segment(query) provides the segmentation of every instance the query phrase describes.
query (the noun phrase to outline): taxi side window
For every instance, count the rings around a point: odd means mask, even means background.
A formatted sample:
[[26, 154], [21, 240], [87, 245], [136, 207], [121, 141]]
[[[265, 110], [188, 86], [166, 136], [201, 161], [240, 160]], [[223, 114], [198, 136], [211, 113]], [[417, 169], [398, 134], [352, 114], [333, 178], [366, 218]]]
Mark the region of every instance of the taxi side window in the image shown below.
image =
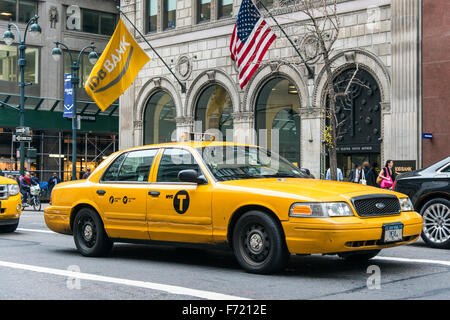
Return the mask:
[[[144, 182], [148, 181], [151, 166], [156, 155], [158, 151], [156, 148], [151, 150], [145, 150], [133, 151], [126, 154], [126, 158], [119, 163], [116, 170], [116, 161], [112, 164], [104, 178], [103, 181], [121, 181]], [[111, 170], [111, 174], [109, 173]]]
[[159, 166], [157, 177], [157, 182], [179, 182], [178, 177], [178, 173], [183, 170], [192, 169], [196, 170], [201, 175], [201, 169], [192, 155], [189, 151], [182, 149], [170, 148], [172, 149], [165, 149], [160, 161]]
[[126, 153], [124, 153], [122, 154], [114, 160], [114, 162], [110, 165], [102, 179], [104, 181], [117, 181], [118, 173], [121, 165], [126, 156]]

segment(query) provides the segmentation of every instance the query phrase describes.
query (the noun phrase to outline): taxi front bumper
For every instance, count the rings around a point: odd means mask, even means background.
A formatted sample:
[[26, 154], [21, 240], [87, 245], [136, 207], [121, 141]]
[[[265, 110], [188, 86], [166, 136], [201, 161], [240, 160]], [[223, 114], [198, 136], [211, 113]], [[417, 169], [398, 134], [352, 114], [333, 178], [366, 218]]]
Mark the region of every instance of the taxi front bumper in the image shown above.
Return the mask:
[[[383, 249], [413, 242], [417, 240], [421, 233], [423, 221], [422, 217], [416, 212], [402, 212], [400, 215], [371, 218], [349, 217], [340, 217], [320, 219], [316, 218], [290, 218], [290, 220], [281, 222], [285, 233], [288, 250], [292, 253], [301, 254], [327, 254], [354, 251]], [[391, 243], [386, 243], [382, 242], [383, 225], [391, 223], [403, 223], [403, 241]]]
[[21, 213], [22, 209], [21, 198], [20, 194], [14, 196], [10, 196], [8, 199], [4, 199], [0, 200], [0, 225], [11, 224], [17, 223]]

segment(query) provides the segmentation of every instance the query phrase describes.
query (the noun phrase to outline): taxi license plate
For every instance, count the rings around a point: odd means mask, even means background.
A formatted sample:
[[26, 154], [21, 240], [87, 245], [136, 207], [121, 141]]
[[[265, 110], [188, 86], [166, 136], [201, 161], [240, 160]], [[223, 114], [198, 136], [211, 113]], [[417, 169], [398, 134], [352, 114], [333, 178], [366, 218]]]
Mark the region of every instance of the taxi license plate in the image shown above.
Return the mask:
[[383, 231], [382, 240], [386, 243], [402, 241], [403, 239], [403, 224], [401, 223], [394, 223], [390, 224], [387, 224], [383, 225]]

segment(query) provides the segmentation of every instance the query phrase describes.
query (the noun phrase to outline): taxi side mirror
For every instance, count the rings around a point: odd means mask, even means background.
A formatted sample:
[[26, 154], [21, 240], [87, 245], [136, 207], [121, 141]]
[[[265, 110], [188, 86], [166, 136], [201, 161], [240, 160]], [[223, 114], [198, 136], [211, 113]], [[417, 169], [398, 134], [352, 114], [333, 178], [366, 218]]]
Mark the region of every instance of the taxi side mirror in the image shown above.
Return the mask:
[[178, 180], [182, 182], [187, 182], [201, 184], [207, 184], [208, 182], [206, 178], [202, 175], [199, 176], [196, 170], [190, 169], [186, 169], [188, 170], [183, 170], [178, 173]]

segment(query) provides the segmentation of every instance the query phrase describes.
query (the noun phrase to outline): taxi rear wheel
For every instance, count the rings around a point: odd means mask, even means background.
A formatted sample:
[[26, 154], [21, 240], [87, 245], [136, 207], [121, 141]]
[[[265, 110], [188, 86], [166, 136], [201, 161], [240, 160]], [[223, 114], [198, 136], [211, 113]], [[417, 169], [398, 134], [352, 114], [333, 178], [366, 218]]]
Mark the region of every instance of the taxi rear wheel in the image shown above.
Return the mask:
[[82, 255], [92, 257], [104, 256], [111, 250], [113, 243], [107, 236], [100, 218], [96, 212], [89, 208], [82, 208], [77, 214], [74, 220], [73, 229], [74, 241], [78, 250]]
[[288, 263], [289, 253], [287, 249], [284, 237], [279, 225], [267, 214], [259, 211], [249, 211], [237, 220], [233, 233], [232, 244], [235, 255], [239, 263], [246, 271], [261, 274], [266, 274], [275, 272], [284, 269]]

